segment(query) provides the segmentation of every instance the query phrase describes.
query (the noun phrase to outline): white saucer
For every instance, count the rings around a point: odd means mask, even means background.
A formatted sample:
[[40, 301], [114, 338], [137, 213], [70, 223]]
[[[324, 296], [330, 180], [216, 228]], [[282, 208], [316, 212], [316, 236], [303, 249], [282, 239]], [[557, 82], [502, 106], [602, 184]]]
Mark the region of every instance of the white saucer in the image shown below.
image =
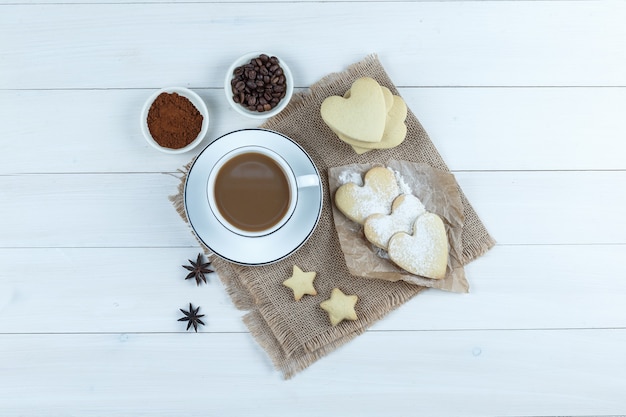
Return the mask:
[[184, 194], [185, 211], [190, 224], [198, 238], [214, 253], [224, 259], [234, 263], [245, 265], [263, 265], [278, 261], [290, 255], [306, 242], [314, 230], [320, 218], [323, 198], [321, 180], [319, 186], [307, 187], [299, 190], [297, 203], [292, 217], [279, 229], [270, 234], [258, 237], [246, 237], [232, 232], [221, 224], [213, 214], [209, 206], [207, 192], [208, 177], [215, 163], [226, 153], [243, 146], [253, 145], [266, 147], [274, 151], [287, 161], [296, 176], [314, 174], [319, 177], [319, 173], [310, 157], [299, 145], [289, 138], [277, 132], [261, 129], [243, 129], [223, 135], [208, 145], [198, 156], [189, 170], [185, 183]]

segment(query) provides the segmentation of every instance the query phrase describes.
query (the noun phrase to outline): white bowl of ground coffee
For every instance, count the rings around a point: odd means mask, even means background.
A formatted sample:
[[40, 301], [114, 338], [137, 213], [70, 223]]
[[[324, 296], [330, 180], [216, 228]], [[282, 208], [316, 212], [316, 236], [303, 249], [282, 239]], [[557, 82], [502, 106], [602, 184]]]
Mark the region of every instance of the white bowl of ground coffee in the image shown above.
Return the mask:
[[197, 146], [203, 139], [207, 132], [209, 124], [209, 113], [205, 103], [198, 94], [186, 88], [180, 87], [169, 87], [158, 90], [149, 97], [142, 110], [140, 123], [142, 132], [147, 142], [156, 149], [166, 153], [177, 154], [189, 151]]

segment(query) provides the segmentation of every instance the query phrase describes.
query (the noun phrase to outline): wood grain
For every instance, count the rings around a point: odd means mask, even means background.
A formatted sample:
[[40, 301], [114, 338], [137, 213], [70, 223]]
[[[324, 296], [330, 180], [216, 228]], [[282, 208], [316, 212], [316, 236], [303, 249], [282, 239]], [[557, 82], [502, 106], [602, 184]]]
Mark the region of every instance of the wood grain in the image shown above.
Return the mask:
[[0, 39], [12, 40], [4, 44], [0, 89], [94, 88], [158, 88], [170, 85], [219, 88], [223, 86], [223, 74], [233, 60], [256, 47], [252, 41], [272, 27], [271, 39], [260, 42], [292, 65], [296, 87], [306, 87], [329, 72], [341, 70], [375, 51], [398, 86], [626, 86], [626, 73], [622, 70], [626, 57], [623, 41], [626, 37], [626, 3], [613, 1], [477, 2], [395, 2], [366, 2], [358, 4], [341, 2], [286, 2], [274, 7], [265, 3], [95, 4], [5, 5], [0, 16]]
[[[20, 248], [0, 249], [0, 264], [4, 265], [0, 289], [0, 333], [119, 333], [184, 332], [184, 326], [175, 320], [183, 315], [178, 311], [190, 302], [200, 305], [208, 323], [200, 332], [218, 333], [247, 331], [241, 320], [242, 312], [234, 308], [217, 277], [211, 274], [207, 285], [196, 286], [194, 280], [184, 281], [186, 272], [181, 266], [198, 253], [197, 246], [171, 248]], [[626, 312], [622, 306], [626, 292], [626, 266], [618, 260], [626, 256], [626, 245], [499, 245], [487, 255], [467, 266], [471, 294], [461, 295], [432, 290], [420, 295], [372, 327], [374, 331], [431, 331], [454, 330], [626, 328]], [[31, 273], [35, 264], [38, 273]]]
[[[328, 412], [338, 412], [343, 416], [429, 415], [436, 416], [463, 415], [613, 415], [624, 409], [623, 386], [624, 350], [626, 346], [626, 330], [526, 331], [369, 332], [292, 380], [285, 382], [272, 369], [248, 334], [182, 334], [0, 335], [0, 365], [5, 379], [11, 381], [0, 394], [0, 402], [6, 414], [62, 416], [69, 414], [96, 416], [137, 414], [168, 417], [172, 415], [201, 416], [212, 415], [227, 416], [292, 414], [296, 409], [299, 416], [316, 416]], [[37, 401], [26, 401], [20, 396], [26, 391], [36, 394]]]
[[[112, 173], [108, 174], [41, 174], [0, 176], [0, 216], [3, 220], [3, 232], [0, 236], [0, 247], [143, 247], [188, 246], [196, 243], [188, 226], [180, 219], [167, 197], [176, 193], [179, 180], [174, 174], [160, 173], [130, 174]], [[564, 171], [536, 172], [532, 171], [486, 172], [455, 172], [456, 178], [495, 239], [502, 244], [624, 244], [626, 225], [622, 212], [626, 196], [618, 191], [626, 179], [626, 171]], [[25, 234], [25, 225], [31, 232]]]
[[[626, 135], [626, 127], [621, 120], [622, 111], [626, 106], [626, 88], [400, 88], [400, 93], [422, 124], [452, 170], [626, 170], [626, 149], [619, 145]], [[2, 144], [5, 152], [12, 155], [0, 167], [0, 174], [27, 173], [138, 172], [176, 171], [196, 154], [166, 155], [150, 148], [142, 136], [139, 127], [140, 110], [144, 102], [152, 93], [151, 89], [115, 89], [111, 90], [52, 90], [4, 91], [0, 96], [0, 107], [4, 109], [4, 130], [8, 136], [15, 139]], [[210, 126], [203, 145], [232, 130], [259, 126], [256, 121], [242, 117], [229, 107], [222, 89], [198, 89], [210, 110]], [[25, 121], [21, 116], [25, 110], [38, 116]], [[54, 154], [51, 159], [36, 156]]]
[[[76, 416], [350, 416], [466, 416], [625, 415], [626, 285], [626, 224], [622, 209], [626, 204], [626, 128], [622, 120], [626, 102], [626, 3], [618, 1], [253, 1], [139, 1], [27, 0], [0, 3], [0, 415], [37, 417]], [[235, 58], [255, 48], [280, 55], [291, 67], [299, 93], [328, 73], [342, 70], [371, 53], [376, 53], [412, 111], [416, 114], [498, 244], [487, 255], [466, 266], [471, 293], [460, 295], [430, 289], [388, 315], [365, 333], [287, 382], [282, 380], [259, 345], [253, 340], [216, 275], [203, 286], [185, 280], [182, 265], [199, 252], [198, 244], [167, 199], [178, 187], [178, 172], [196, 153], [172, 156], [158, 153], [146, 144], [139, 129], [139, 110], [148, 96], [158, 88], [175, 85], [194, 88], [211, 108], [211, 125], [204, 144], [232, 130], [259, 125], [227, 107], [222, 86], [225, 71]], [[185, 332], [179, 309], [191, 302], [200, 306], [207, 319], [199, 333]]]

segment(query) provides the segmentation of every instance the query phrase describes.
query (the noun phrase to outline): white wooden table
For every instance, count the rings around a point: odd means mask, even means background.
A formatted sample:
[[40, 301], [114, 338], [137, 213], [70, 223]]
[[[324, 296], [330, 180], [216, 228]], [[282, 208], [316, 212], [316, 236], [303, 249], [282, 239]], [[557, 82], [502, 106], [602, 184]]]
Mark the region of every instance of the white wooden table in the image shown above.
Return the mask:
[[[416, 2], [297, 1], [247, 2], [102, 1], [5, 0], [0, 8], [0, 416], [325, 416], [606, 415], [626, 413], [626, 124], [626, 3], [602, 1]], [[327, 74], [375, 53], [441, 153], [498, 245], [466, 268], [472, 291], [467, 296], [429, 290], [388, 316], [363, 335], [285, 382], [247, 331], [217, 277], [201, 287], [185, 280], [182, 265], [199, 252], [198, 244], [167, 200], [178, 184], [176, 173], [196, 152], [174, 157], [156, 152], [141, 137], [138, 119], [143, 101], [158, 88], [177, 84], [197, 91], [211, 108], [211, 126], [205, 143], [231, 130], [259, 125], [229, 109], [221, 86], [226, 68], [238, 55], [257, 49], [272, 51], [290, 63], [299, 92]], [[197, 334], [185, 332], [178, 309], [191, 302], [200, 306], [208, 322]]]

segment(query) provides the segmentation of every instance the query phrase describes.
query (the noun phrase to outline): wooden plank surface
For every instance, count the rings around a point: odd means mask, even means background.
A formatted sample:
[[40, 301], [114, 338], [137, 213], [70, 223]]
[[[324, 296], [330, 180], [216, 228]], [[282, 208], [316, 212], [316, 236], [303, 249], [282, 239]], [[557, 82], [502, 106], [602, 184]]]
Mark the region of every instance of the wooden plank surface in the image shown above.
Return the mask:
[[[95, 174], [41, 174], [0, 176], [0, 217], [4, 219], [3, 232], [0, 236], [0, 247], [137, 247], [187, 246], [197, 243], [167, 198], [177, 192], [179, 179], [175, 173], [120, 174]], [[626, 220], [622, 215], [626, 196], [619, 191], [626, 180], [626, 171], [555, 171], [545, 172], [525, 171], [455, 172], [457, 180], [497, 241], [502, 244], [626, 244]], [[25, 225], [32, 233], [24, 233]]]
[[[621, 119], [626, 103], [626, 88], [400, 88], [400, 93], [424, 127], [451, 169], [458, 170], [626, 170], [626, 150], [618, 145], [626, 135], [626, 127]], [[0, 96], [0, 107], [4, 109], [6, 134], [19, 139], [3, 143], [4, 152], [13, 155], [0, 166], [0, 174], [23, 173], [140, 172], [176, 171], [190, 160], [194, 154], [164, 155], [149, 147], [140, 132], [139, 115], [143, 103], [154, 90], [148, 89], [114, 89], [110, 90], [34, 90], [4, 91]], [[197, 89], [210, 108], [210, 126], [204, 144], [232, 130], [258, 126], [258, 122], [240, 116], [228, 106], [222, 89]], [[26, 121], [21, 116], [25, 109], [38, 116]], [[52, 159], [35, 156], [54, 154]], [[329, 146], [343, 146], [339, 141]]]
[[[0, 3], [0, 416], [287, 416], [483, 416], [626, 415], [626, 315], [625, 300], [626, 202], [626, 128], [623, 122], [626, 95], [626, 3], [619, 1], [431, 1], [270, 1], [238, 2], [26, 0]], [[297, 91], [303, 91], [322, 77], [376, 52], [409, 107], [420, 120], [498, 245], [485, 256], [467, 266], [470, 294], [454, 294], [429, 289], [377, 323], [367, 332], [285, 382], [242, 322], [243, 312], [234, 308], [218, 277], [211, 275], [207, 286], [184, 280], [183, 264], [197, 255], [200, 247], [167, 198], [176, 191], [180, 169], [195, 153], [174, 156], [158, 153], [146, 144], [139, 129], [139, 110], [153, 90], [174, 84], [196, 89], [211, 110], [211, 125], [205, 143], [227, 132], [260, 124], [240, 116], [227, 106], [222, 88], [224, 73], [234, 58], [253, 49], [266, 49], [282, 56], [293, 69]], [[178, 308], [199, 304], [208, 321], [198, 334], [185, 332]]]
[[[223, 87], [223, 73], [237, 57], [262, 45], [268, 46], [292, 66], [297, 87], [305, 87], [329, 72], [336, 71], [372, 52], [378, 53], [398, 86], [626, 86], [626, 75], [621, 69], [626, 56], [624, 47], [626, 4], [618, 1], [477, 2], [364, 2], [359, 6], [343, 2], [288, 2], [273, 7], [267, 3], [100, 4], [6, 5], [0, 18], [0, 39], [4, 39], [1, 88], [11, 89], [164, 87], [169, 84], [198, 87]], [[270, 29], [272, 38], [257, 42], [253, 41]]]
[[[0, 249], [0, 264], [4, 265], [0, 289], [0, 333], [63, 333], [184, 332], [184, 325], [175, 321], [183, 315], [178, 311], [190, 302], [201, 307], [208, 324], [200, 331], [214, 333], [247, 331], [241, 322], [242, 312], [234, 308], [217, 276], [210, 275], [208, 285], [197, 286], [194, 280], [185, 281], [186, 271], [180, 266], [195, 258], [197, 247], [153, 248], [22, 248]], [[626, 312], [622, 306], [626, 292], [626, 265], [616, 261], [626, 256], [626, 245], [500, 245], [487, 255], [467, 266], [466, 271], [470, 284], [470, 293], [462, 295], [430, 290], [420, 295], [375, 325], [374, 330], [391, 331], [534, 329], [626, 328]], [[37, 273], [31, 273], [32, 265], [37, 265]]]
[[[60, 416], [70, 414], [85, 416], [132, 415], [240, 416], [245, 415], [271, 416], [276, 414], [314, 416], [326, 413], [345, 416], [379, 415], [471, 415], [617, 415], [626, 405], [623, 392], [626, 340], [626, 330], [605, 330], [530, 331], [368, 332], [292, 380], [283, 381], [272, 369], [247, 333], [202, 334], [0, 335], [0, 366], [11, 383], [0, 393], [0, 399], [7, 414]], [[26, 402], [21, 396], [26, 390], [38, 400]]]

